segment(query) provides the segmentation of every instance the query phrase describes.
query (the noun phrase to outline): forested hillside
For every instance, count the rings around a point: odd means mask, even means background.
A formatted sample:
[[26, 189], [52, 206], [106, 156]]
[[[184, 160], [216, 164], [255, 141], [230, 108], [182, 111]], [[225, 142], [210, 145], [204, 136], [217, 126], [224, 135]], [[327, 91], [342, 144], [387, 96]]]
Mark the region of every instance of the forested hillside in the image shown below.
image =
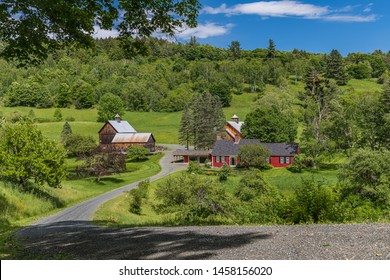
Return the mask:
[[79, 109], [95, 107], [104, 93], [112, 93], [121, 97], [125, 104], [126, 111], [164, 111], [169, 112], [182, 110], [194, 93], [207, 91], [219, 96], [225, 108], [230, 105], [232, 94], [241, 94], [245, 92], [263, 93], [266, 85], [273, 85], [283, 88], [290, 84], [295, 85], [304, 80], [307, 70], [313, 67], [326, 78], [335, 79], [338, 85], [345, 85], [349, 79], [366, 79], [375, 78], [382, 84], [388, 81], [388, 73], [390, 66], [390, 54], [378, 51], [371, 54], [353, 53], [344, 58], [336, 51], [327, 54], [311, 54], [304, 51], [294, 50], [290, 52], [277, 51], [272, 39], [268, 48], [249, 51], [241, 50], [238, 42], [234, 42], [225, 49], [217, 48], [207, 45], [199, 45], [194, 37], [188, 44], [172, 43], [163, 40], [151, 39], [147, 41], [147, 55], [129, 59], [116, 39], [97, 40], [97, 48], [93, 50], [67, 48], [52, 55], [41, 66], [25, 68], [17, 68], [13, 65], [4, 61], [0, 61], [0, 96], [4, 106], [24, 106], [42, 108], [55, 107], [64, 108], [72, 106]]

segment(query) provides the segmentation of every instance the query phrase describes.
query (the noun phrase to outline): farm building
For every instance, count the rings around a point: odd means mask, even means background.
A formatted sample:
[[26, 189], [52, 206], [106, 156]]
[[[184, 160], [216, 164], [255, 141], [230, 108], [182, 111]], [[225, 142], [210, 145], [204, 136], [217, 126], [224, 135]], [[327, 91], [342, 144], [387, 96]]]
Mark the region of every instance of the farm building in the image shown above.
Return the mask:
[[239, 121], [239, 117], [236, 115], [234, 115], [231, 119], [231, 121], [227, 121], [227, 122], [224, 128], [226, 133], [227, 139], [232, 140], [233, 140], [237, 137], [239, 137], [239, 139], [243, 139], [242, 133], [241, 132], [241, 128], [244, 123], [245, 122]]
[[123, 121], [119, 115], [115, 115], [115, 120], [110, 120], [106, 122], [99, 132], [99, 144], [103, 149], [107, 147], [111, 148], [115, 150], [125, 151], [132, 146], [142, 146], [149, 149], [151, 153], [155, 151], [155, 139], [152, 133], [138, 133], [127, 121]]
[[285, 167], [293, 164], [294, 156], [300, 153], [299, 145], [294, 143], [262, 143], [257, 139], [239, 139], [235, 140], [218, 140], [216, 141], [211, 154], [212, 158], [212, 167], [222, 167], [225, 163], [229, 166], [233, 167], [240, 163], [240, 159], [238, 156], [240, 147], [244, 145], [253, 144], [261, 144], [265, 146], [270, 152], [270, 156], [268, 159], [269, 164], [275, 167]]

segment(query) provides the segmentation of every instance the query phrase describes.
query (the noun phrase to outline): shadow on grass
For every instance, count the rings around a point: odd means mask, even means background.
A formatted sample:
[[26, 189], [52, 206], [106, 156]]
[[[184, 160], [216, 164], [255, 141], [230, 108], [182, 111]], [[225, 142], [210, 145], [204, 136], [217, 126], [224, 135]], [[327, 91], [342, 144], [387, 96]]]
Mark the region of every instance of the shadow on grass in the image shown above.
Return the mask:
[[[69, 221], [27, 227], [18, 232], [17, 236], [25, 247], [25, 256], [33, 256], [32, 258], [40, 258], [51, 259], [60, 256], [71, 256], [75, 259], [129, 259], [133, 260], [144, 259], [162, 260], [167, 259], [208, 259], [217, 256], [219, 250], [226, 249], [234, 250], [258, 240], [272, 238], [271, 234], [254, 229], [250, 232], [233, 234], [222, 234], [217, 231], [186, 227], [147, 227], [100, 227], [86, 221], [77, 222]], [[105, 220], [100, 222], [107, 223]]]
[[53, 206], [57, 208], [61, 208], [65, 206], [67, 204], [58, 197], [53, 196], [45, 190], [35, 186], [31, 185], [26, 191], [27, 191], [40, 199], [44, 199], [50, 202]]

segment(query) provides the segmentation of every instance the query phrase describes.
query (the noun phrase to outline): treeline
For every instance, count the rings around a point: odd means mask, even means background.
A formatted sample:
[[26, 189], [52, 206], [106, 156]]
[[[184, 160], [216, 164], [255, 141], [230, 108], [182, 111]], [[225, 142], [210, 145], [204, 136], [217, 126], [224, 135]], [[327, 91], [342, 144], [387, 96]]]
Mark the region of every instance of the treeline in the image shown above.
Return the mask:
[[218, 48], [207, 45], [199, 45], [194, 37], [188, 44], [173, 43], [153, 38], [146, 40], [144, 54], [131, 59], [121, 48], [117, 39], [105, 39], [96, 41], [97, 48], [93, 50], [69, 48], [58, 51], [47, 59], [43, 65], [26, 68], [18, 68], [11, 63], [0, 59], [0, 97], [4, 106], [24, 106], [41, 108], [56, 107], [63, 108], [73, 106], [79, 109], [95, 107], [104, 94], [111, 93], [122, 98], [127, 111], [165, 111], [169, 112], [182, 110], [195, 93], [209, 92], [219, 97], [224, 107], [230, 106], [232, 94], [241, 94], [245, 92], [262, 92], [267, 83], [281, 87], [291, 83], [296, 83], [302, 80], [309, 69], [314, 67], [327, 78], [335, 80], [338, 85], [345, 85], [350, 78], [359, 79], [377, 78], [379, 83], [385, 83], [389, 80], [390, 54], [377, 51], [371, 54], [353, 53], [344, 58], [335, 50], [328, 54], [314, 54], [297, 50], [287, 52], [277, 51], [274, 41], [270, 40], [268, 48], [249, 51], [241, 49], [239, 42], [235, 41], [225, 48]]

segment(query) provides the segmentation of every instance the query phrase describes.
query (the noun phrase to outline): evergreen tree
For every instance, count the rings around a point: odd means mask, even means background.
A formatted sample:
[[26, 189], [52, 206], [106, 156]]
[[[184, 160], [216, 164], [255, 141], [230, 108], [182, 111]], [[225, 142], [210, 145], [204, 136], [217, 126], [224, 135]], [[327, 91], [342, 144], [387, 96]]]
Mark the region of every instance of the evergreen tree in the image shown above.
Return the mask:
[[64, 142], [68, 136], [72, 135], [72, 129], [69, 123], [68, 122], [65, 122], [64, 126], [63, 124], [63, 128], [61, 134], [61, 138], [62, 142]]
[[266, 58], [268, 59], [272, 59], [276, 57], [276, 46], [273, 40], [271, 38], [269, 41], [269, 45], [268, 45]]
[[332, 50], [330, 54], [327, 56], [326, 61], [326, 78], [332, 79], [336, 80], [337, 85], [345, 85], [348, 81], [348, 77], [346, 72], [344, 63], [343, 58], [340, 53], [336, 50]]
[[193, 114], [192, 110], [190, 106], [187, 106], [183, 111], [180, 124], [179, 131], [179, 143], [185, 145], [188, 150], [189, 146], [189, 145], [193, 143], [193, 126], [194, 128], [193, 119]]
[[230, 56], [232, 60], [240, 59], [241, 57], [241, 51], [240, 42], [238, 41], [232, 41], [228, 48]]
[[181, 143], [189, 143], [191, 140], [196, 149], [208, 149], [212, 147], [218, 135], [221, 131], [225, 123], [225, 117], [223, 113], [221, 103], [218, 97], [214, 96], [207, 92], [201, 94], [195, 95], [189, 104], [187, 109], [183, 113], [179, 131], [179, 136]]

